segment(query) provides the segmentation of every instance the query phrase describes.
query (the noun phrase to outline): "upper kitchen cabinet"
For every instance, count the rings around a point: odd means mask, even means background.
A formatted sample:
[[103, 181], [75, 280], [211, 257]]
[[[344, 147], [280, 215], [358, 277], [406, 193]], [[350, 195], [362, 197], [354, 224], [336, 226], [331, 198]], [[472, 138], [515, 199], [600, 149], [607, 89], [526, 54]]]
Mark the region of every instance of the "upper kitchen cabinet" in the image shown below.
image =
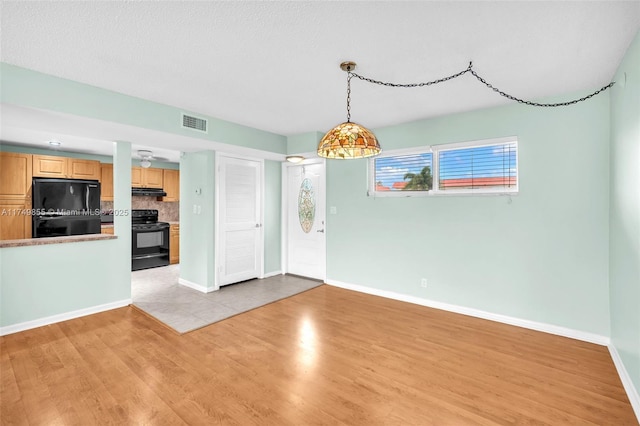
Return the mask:
[[114, 197], [113, 172], [113, 164], [101, 163], [101, 176], [100, 180], [101, 186], [101, 201], [113, 201]]
[[163, 171], [163, 188], [167, 195], [162, 197], [162, 201], [167, 201], [172, 202], [179, 201], [180, 188], [179, 179], [179, 170], [165, 169]]
[[163, 169], [153, 168], [143, 169], [142, 177], [143, 179], [143, 186], [150, 188], [163, 188]]
[[100, 162], [92, 160], [85, 160], [70, 158], [69, 161], [69, 177], [79, 179], [93, 179], [100, 180], [101, 174]]
[[31, 194], [32, 176], [32, 155], [28, 154], [4, 152], [0, 152], [0, 198], [30, 198]]
[[153, 168], [132, 167], [131, 177], [131, 181], [132, 187], [153, 188], [163, 188], [163, 169]]
[[33, 155], [33, 176], [46, 177], [67, 178], [68, 170], [68, 157], [37, 155]]
[[131, 186], [134, 187], [142, 187], [142, 170], [144, 170], [140, 167], [132, 167], [131, 172]]
[[47, 177], [64, 178], [100, 180], [101, 170], [99, 161], [55, 156], [41, 155], [33, 155], [33, 177]]

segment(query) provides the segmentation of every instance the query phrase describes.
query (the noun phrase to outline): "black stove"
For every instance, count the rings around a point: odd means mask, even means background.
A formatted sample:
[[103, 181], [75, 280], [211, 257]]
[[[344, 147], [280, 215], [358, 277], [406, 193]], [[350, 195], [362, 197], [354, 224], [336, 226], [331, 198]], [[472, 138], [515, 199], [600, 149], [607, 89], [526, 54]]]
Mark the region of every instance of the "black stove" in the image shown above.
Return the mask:
[[136, 209], [132, 211], [132, 270], [136, 270], [169, 265], [169, 223], [163, 222], [158, 222], [158, 210], [152, 209]]

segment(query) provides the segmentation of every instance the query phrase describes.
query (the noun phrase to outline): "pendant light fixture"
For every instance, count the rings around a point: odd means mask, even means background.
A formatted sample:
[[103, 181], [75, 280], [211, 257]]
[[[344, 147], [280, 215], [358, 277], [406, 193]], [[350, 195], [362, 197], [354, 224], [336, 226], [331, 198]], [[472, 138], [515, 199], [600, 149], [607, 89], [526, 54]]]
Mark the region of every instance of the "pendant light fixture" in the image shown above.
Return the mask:
[[331, 159], [353, 159], [370, 157], [380, 154], [382, 150], [376, 137], [370, 130], [350, 120], [350, 95], [351, 93], [350, 82], [353, 75], [351, 71], [355, 70], [356, 63], [348, 61], [341, 63], [340, 68], [347, 73], [347, 121], [338, 125], [325, 134], [318, 145], [317, 152], [320, 157]]

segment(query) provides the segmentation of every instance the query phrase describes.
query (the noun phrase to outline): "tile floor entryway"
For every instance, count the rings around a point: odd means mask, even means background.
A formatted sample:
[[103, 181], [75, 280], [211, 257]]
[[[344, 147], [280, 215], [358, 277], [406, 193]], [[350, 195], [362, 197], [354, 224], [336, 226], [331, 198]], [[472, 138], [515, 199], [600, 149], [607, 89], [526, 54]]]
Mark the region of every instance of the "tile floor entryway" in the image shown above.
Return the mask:
[[232, 316], [299, 293], [324, 284], [319, 281], [288, 275], [280, 275], [260, 280], [256, 279], [226, 286], [215, 292], [205, 293], [178, 284], [179, 272], [179, 264], [132, 272], [132, 293], [133, 305], [164, 323], [180, 333], [191, 331]]

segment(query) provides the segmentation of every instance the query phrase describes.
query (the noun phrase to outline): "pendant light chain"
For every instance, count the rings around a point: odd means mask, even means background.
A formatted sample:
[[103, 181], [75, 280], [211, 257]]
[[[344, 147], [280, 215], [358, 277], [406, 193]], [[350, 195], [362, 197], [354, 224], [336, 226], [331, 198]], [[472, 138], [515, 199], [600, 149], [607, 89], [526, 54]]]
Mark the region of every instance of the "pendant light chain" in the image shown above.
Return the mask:
[[447, 77], [445, 77], [435, 80], [422, 83], [418, 83], [402, 84], [398, 83], [384, 82], [365, 77], [360, 75], [356, 73], [350, 73], [354, 76], [364, 81], [375, 84], [391, 87], [401, 87], [408, 88], [428, 86], [435, 84], [441, 83], [461, 76], [468, 72], [470, 72], [472, 67], [472, 63], [470, 63], [467, 69]]
[[350, 122], [350, 118], [351, 116], [350, 112], [351, 88], [350, 84], [351, 78], [355, 75], [350, 71], [348, 71], [347, 74], [347, 122]]
[[556, 107], [572, 105], [590, 98], [608, 89], [616, 83], [612, 82], [596, 91], [588, 95], [581, 98], [569, 101], [556, 103], [540, 103], [521, 99], [502, 91], [488, 82], [477, 73], [473, 68], [472, 62], [470, 62], [468, 67], [464, 70], [452, 75], [431, 81], [420, 83], [401, 84], [397, 83], [384, 82], [359, 75], [359, 74], [348, 71], [348, 88], [347, 103], [348, 117], [350, 117], [350, 108], [349, 104], [350, 98], [350, 79], [355, 76], [361, 80], [371, 83], [391, 87], [402, 87], [407, 88], [428, 86], [440, 83], [457, 78], [467, 73], [469, 73], [490, 89], [502, 96], [516, 102], [532, 106], [545, 107]]
[[581, 98], [569, 101], [556, 103], [539, 103], [531, 101], [521, 99], [514, 96], [508, 94], [495, 87], [489, 83], [484, 79], [477, 74], [473, 69], [470, 69], [470, 73], [477, 79], [486, 86], [502, 96], [520, 103], [532, 106], [543, 107], [554, 107], [567, 106], [581, 102], [586, 100], [608, 89], [613, 86], [616, 82], [612, 82], [607, 85], [588, 95]]

